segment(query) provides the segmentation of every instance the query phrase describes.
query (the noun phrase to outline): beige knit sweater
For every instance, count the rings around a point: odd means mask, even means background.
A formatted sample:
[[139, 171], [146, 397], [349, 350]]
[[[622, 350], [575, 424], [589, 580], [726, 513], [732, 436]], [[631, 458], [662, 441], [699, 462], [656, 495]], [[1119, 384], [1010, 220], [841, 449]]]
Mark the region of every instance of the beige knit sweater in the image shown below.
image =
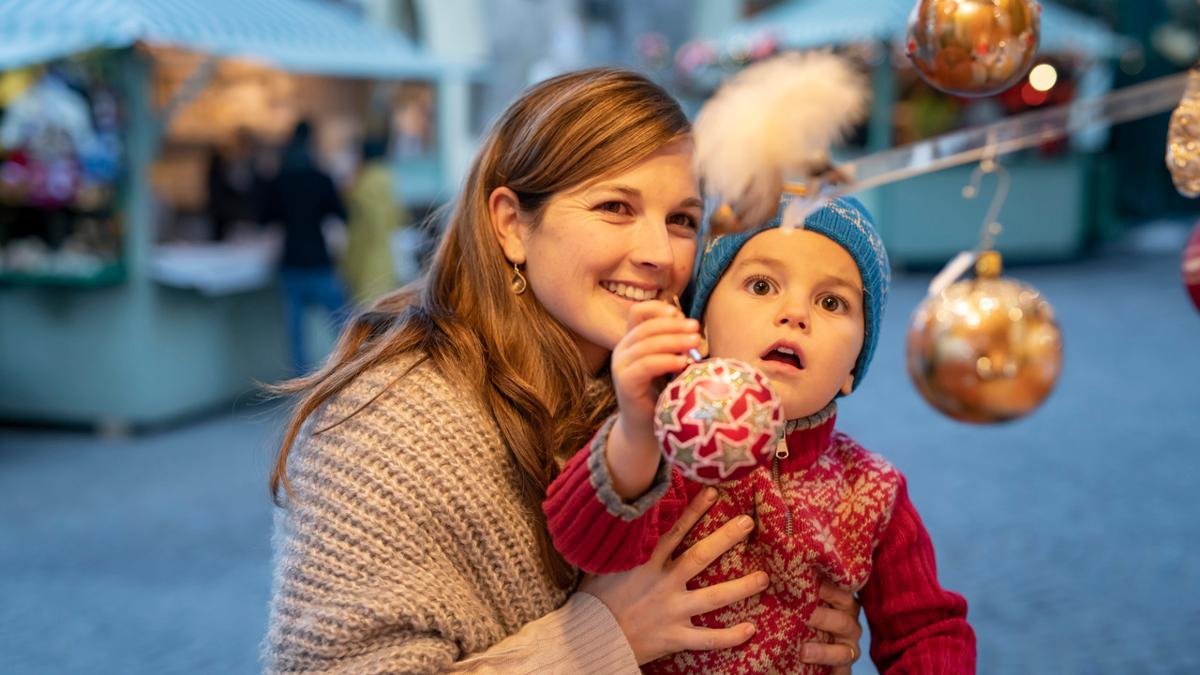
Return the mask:
[[[276, 517], [274, 585], [263, 657], [268, 672], [426, 673], [451, 670], [481, 672], [639, 672], [632, 652], [612, 614], [599, 600], [582, 592], [569, 596], [550, 582], [541, 567], [532, 516], [520, 499], [516, 471], [492, 421], [469, 393], [457, 390], [426, 360], [400, 378], [416, 357], [406, 357], [364, 373], [313, 415], [292, 451], [289, 472], [295, 496]], [[310, 435], [362, 407], [358, 414], [322, 433]]]

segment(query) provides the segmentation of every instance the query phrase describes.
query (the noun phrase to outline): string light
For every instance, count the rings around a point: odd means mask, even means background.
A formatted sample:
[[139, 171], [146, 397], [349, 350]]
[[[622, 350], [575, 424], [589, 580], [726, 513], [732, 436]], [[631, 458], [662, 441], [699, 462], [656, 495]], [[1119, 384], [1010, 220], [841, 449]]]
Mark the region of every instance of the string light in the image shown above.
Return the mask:
[[1028, 80], [1031, 87], [1037, 91], [1042, 92], [1047, 92], [1056, 84], [1058, 76], [1056, 69], [1050, 64], [1043, 63], [1036, 66], [1031, 70]]

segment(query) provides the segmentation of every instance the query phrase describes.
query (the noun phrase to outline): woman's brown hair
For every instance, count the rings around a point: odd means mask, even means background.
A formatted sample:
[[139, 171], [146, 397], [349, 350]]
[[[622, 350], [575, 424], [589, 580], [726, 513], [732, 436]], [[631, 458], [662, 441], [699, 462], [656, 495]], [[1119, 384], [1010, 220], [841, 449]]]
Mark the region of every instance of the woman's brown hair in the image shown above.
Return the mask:
[[368, 369], [403, 354], [418, 353], [428, 357], [441, 373], [474, 393], [494, 421], [520, 473], [525, 503], [539, 523], [539, 542], [547, 575], [565, 589], [574, 582], [574, 571], [553, 551], [540, 508], [548, 485], [558, 473], [559, 461], [582, 447], [615, 405], [610, 383], [605, 382], [602, 395], [586, 396], [590, 376], [571, 334], [546, 311], [531, 291], [517, 296], [511, 287], [511, 270], [489, 221], [488, 196], [503, 185], [517, 194], [521, 209], [537, 227], [547, 201], [555, 194], [629, 169], [666, 145], [689, 135], [691, 125], [675, 100], [660, 87], [637, 73], [614, 69], [590, 69], [562, 75], [536, 85], [513, 103], [496, 123], [476, 156], [426, 275], [418, 282], [385, 296], [349, 323], [323, 366], [313, 374], [274, 386], [274, 392], [296, 396], [297, 402], [286, 428], [270, 479], [271, 492], [278, 504], [281, 490], [291, 494], [286, 471], [288, 455], [305, 421], [320, 405]]

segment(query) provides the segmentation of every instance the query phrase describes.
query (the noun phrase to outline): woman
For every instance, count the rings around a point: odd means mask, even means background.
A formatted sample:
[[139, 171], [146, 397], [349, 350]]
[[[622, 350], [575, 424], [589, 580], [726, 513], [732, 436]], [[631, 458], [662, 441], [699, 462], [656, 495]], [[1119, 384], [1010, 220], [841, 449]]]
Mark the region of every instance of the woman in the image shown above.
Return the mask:
[[[681, 293], [690, 275], [701, 211], [699, 189], [691, 168], [690, 124], [666, 91], [634, 73], [601, 69], [564, 75], [535, 86], [506, 111], [480, 149], [424, 283], [386, 296], [347, 328], [323, 369], [281, 388], [300, 397], [272, 475], [272, 490], [287, 503], [278, 520], [275, 583], [265, 657], [271, 671], [433, 672], [447, 669], [485, 671], [637, 672], [637, 665], [681, 649], [725, 649], [749, 638], [751, 626], [697, 629], [689, 617], [749, 596], [765, 586], [758, 573], [693, 593], [684, 583], [749, 532], [732, 522], [673, 561], [672, 549], [710, 503], [699, 497], [648, 564], [623, 574], [579, 580], [549, 543], [540, 505], [549, 482], [615, 406], [606, 364], [634, 300]], [[814, 615], [813, 625], [833, 633], [842, 643], [806, 645], [813, 663], [849, 665], [860, 633], [854, 599], [830, 590], [830, 608]]]

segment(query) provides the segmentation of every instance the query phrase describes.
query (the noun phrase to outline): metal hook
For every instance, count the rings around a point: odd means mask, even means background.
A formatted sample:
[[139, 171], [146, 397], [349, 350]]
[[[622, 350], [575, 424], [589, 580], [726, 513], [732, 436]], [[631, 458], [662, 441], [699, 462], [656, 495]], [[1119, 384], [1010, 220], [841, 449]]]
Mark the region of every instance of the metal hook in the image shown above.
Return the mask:
[[1011, 182], [1009, 173], [999, 164], [995, 161], [994, 156], [986, 156], [973, 171], [969, 183], [962, 190], [962, 196], [966, 199], [972, 199], [978, 196], [984, 174], [997, 174], [997, 187], [990, 205], [981, 227], [979, 244], [976, 250], [981, 251], [992, 249], [995, 238], [1002, 232], [1002, 225], [996, 220], [1001, 209], [1006, 200]]

